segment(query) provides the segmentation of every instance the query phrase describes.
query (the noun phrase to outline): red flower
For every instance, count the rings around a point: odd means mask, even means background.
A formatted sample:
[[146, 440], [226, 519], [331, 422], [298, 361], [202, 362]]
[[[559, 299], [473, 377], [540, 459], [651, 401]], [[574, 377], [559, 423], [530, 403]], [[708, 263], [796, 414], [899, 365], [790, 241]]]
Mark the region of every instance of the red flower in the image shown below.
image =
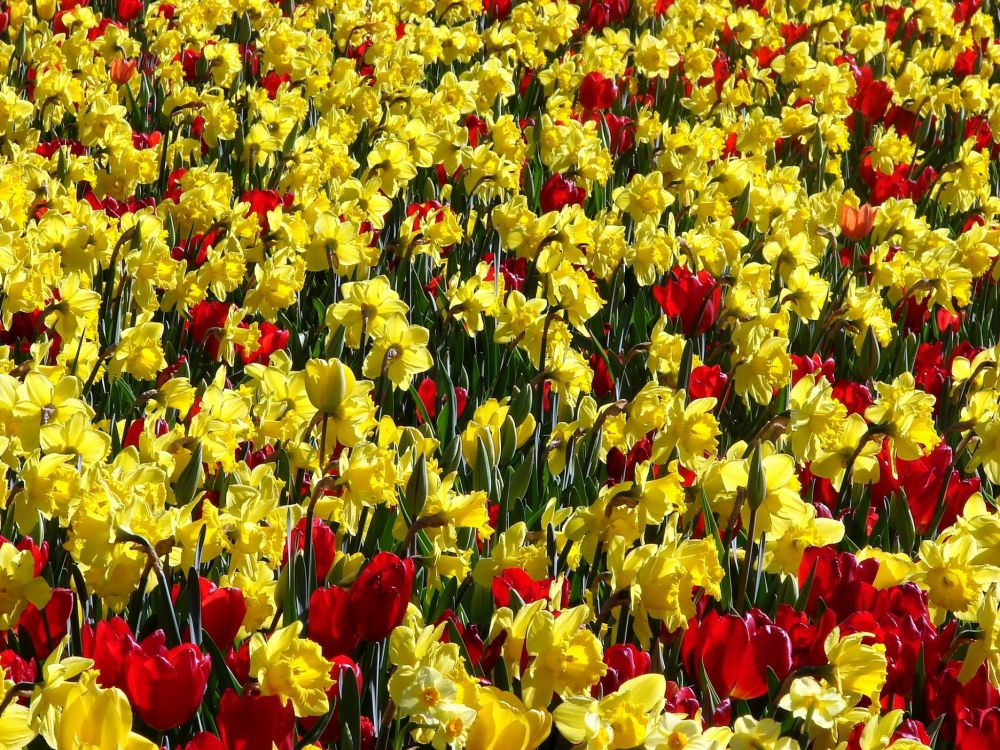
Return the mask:
[[139, 648], [126, 621], [120, 617], [116, 616], [108, 620], [98, 622], [95, 629], [85, 628], [83, 635], [83, 656], [93, 659], [95, 668], [99, 671], [98, 682], [104, 688], [117, 687], [125, 691], [126, 683], [125, 664], [128, 655]]
[[199, 578], [202, 628], [220, 649], [225, 649], [232, 644], [246, 616], [247, 605], [241, 590], [237, 588], [219, 587], [209, 579]]
[[688, 391], [691, 399], [696, 399], [708, 397], [721, 398], [728, 381], [728, 376], [723, 373], [719, 365], [700, 365], [691, 371], [688, 386]]
[[855, 611], [870, 608], [878, 593], [872, 584], [878, 571], [879, 563], [873, 559], [860, 561], [850, 552], [839, 552], [832, 546], [822, 548], [812, 547], [805, 550], [798, 574], [800, 586], [804, 585], [814, 569], [813, 581], [805, 611], [815, 615], [820, 598], [842, 620]]
[[864, 385], [850, 381], [838, 381], [833, 385], [832, 396], [843, 404], [847, 409], [849, 414], [857, 413], [863, 415], [866, 409], [874, 403], [870, 390]]
[[[341, 680], [354, 679], [356, 683], [359, 696], [363, 689], [363, 677], [360, 668], [349, 656], [336, 656], [331, 658], [333, 664], [330, 671], [330, 676], [335, 682], [327, 692], [329, 703], [333, 708], [332, 714], [326, 727], [317, 739], [322, 744], [329, 747], [335, 747], [339, 741], [341, 727], [338, 708], [338, 699], [341, 688]], [[300, 719], [303, 729], [309, 731], [325, 717], [304, 717]]]
[[117, 15], [120, 20], [127, 22], [132, 21], [140, 15], [143, 9], [143, 4], [142, 0], [117, 0]]
[[127, 60], [123, 58], [115, 58], [111, 63], [109, 71], [109, 76], [115, 84], [121, 86], [128, 82], [136, 71], [137, 61], [133, 59]]
[[[322, 520], [314, 517], [312, 521], [312, 552], [316, 569], [317, 582], [324, 580], [329, 572], [336, 556], [336, 537], [330, 527]], [[306, 540], [306, 519], [302, 517], [296, 525], [292, 533], [291, 542], [294, 550], [304, 551]], [[282, 565], [288, 564], [288, 550], [286, 546], [283, 556]]]
[[[926, 715], [923, 719], [928, 722], [944, 717], [940, 732], [944, 739], [949, 740], [956, 735], [956, 729], [968, 740], [979, 739], [970, 729], [982, 730], [979, 720], [985, 713], [1000, 706], [1000, 694], [989, 681], [985, 665], [980, 668], [969, 682], [963, 685], [958, 681], [957, 676], [962, 664], [956, 661], [948, 664], [944, 669], [928, 678], [925, 689]], [[969, 746], [963, 743], [955, 743], [955, 747], [964, 749]], [[991, 750], [997, 745], [991, 744], [985, 746]]]
[[607, 78], [601, 73], [597, 71], [593, 71], [585, 76], [580, 85], [578, 94], [580, 103], [587, 111], [608, 109], [618, 97], [618, 88], [614, 80]]
[[[419, 397], [429, 416], [433, 418], [437, 415], [439, 403], [436, 380], [426, 376], [420, 383], [417, 389]], [[456, 387], [454, 391], [458, 416], [462, 415], [466, 407], [468, 399], [468, 393], [466, 389], [461, 387]], [[419, 423], [423, 423], [423, 416], [418, 410], [416, 417]]]
[[184, 747], [184, 750], [226, 750], [221, 740], [215, 735], [206, 731], [197, 733]]
[[0, 680], [5, 677], [16, 683], [23, 682], [35, 682], [37, 673], [36, 665], [34, 660], [30, 661], [24, 659], [11, 649], [0, 651]]
[[875, 212], [870, 205], [864, 204], [857, 209], [847, 204], [843, 204], [840, 209], [839, 218], [839, 224], [842, 232], [849, 240], [856, 241], [862, 239], [870, 233], [874, 222]]
[[196, 646], [187, 642], [169, 650], [163, 646], [162, 638], [154, 635], [142, 641], [139, 649], [131, 653], [126, 660], [126, 693], [134, 710], [147, 725], [161, 732], [178, 727], [190, 721], [198, 710], [205, 693], [211, 669], [211, 659]]
[[688, 719], [694, 719], [702, 708], [694, 691], [688, 686], [680, 687], [676, 682], [668, 681], [666, 687], [666, 699], [665, 710], [670, 713], [685, 714]]
[[616, 448], [612, 448], [609, 452], [607, 460], [607, 471], [609, 483], [613, 483], [629, 481], [634, 481], [636, 468], [638, 464], [650, 459], [652, 452], [652, 440], [647, 434], [631, 448], [627, 454], [623, 454]]
[[900, 487], [905, 493], [917, 533], [923, 535], [929, 532], [935, 516], [939, 509], [938, 505], [944, 482], [949, 482], [944, 492], [944, 510], [938, 528], [945, 528], [953, 524], [970, 496], [980, 490], [981, 480], [975, 476], [963, 480], [957, 470], [948, 471], [952, 460], [952, 448], [942, 441], [929, 454], [913, 461], [896, 460]]
[[295, 717], [290, 701], [283, 706], [280, 698], [275, 695], [266, 696], [249, 694], [239, 695], [231, 689], [222, 694], [216, 719], [216, 725], [226, 750], [272, 750], [272, 745], [279, 750], [293, 750], [295, 738]]
[[[483, 656], [485, 643], [479, 634], [478, 625], [470, 624], [467, 628], [453, 610], [447, 608], [435, 624], [439, 624], [443, 622], [451, 622], [461, 639], [473, 665], [480, 665]], [[444, 644], [452, 641], [450, 630], [446, 627], [440, 639]]]
[[496, 20], [504, 20], [509, 16], [512, 6], [512, 0], [486, 0], [483, 4], [484, 10], [489, 18]]
[[883, 80], [875, 80], [871, 68], [866, 65], [855, 76], [857, 83], [856, 93], [848, 100], [851, 107], [862, 116], [866, 125], [881, 121], [892, 101], [892, 90]]
[[71, 590], [63, 588], [53, 588], [51, 599], [41, 611], [30, 603], [20, 618], [19, 623], [21, 630], [29, 636], [37, 658], [44, 660], [68, 632], [68, 622], [73, 609], [74, 595]]
[[671, 319], [680, 318], [683, 332], [688, 336], [698, 333], [705, 333], [715, 324], [721, 305], [721, 290], [714, 278], [708, 271], [703, 270], [695, 274], [683, 267], [674, 267], [663, 285], [652, 287], [653, 294], [664, 313]]
[[700, 681], [702, 668], [719, 696], [746, 699], [756, 698], [767, 694], [767, 667], [771, 668], [780, 681], [789, 673], [792, 663], [792, 645], [788, 634], [775, 624], [761, 611], [752, 608], [744, 617], [731, 614], [721, 615], [711, 609], [699, 619], [692, 619], [683, 639], [681, 653], [689, 673]]
[[601, 695], [609, 695], [617, 690], [623, 682], [648, 673], [652, 664], [650, 655], [633, 644], [614, 644], [604, 651], [604, 662], [609, 669], [592, 690], [594, 697]]
[[552, 579], [548, 578], [536, 581], [526, 572], [520, 568], [513, 567], [505, 569], [493, 579], [491, 587], [495, 605], [499, 607], [510, 607], [511, 592], [515, 592], [524, 604], [548, 598]]
[[350, 654], [357, 646], [359, 640], [352, 621], [348, 603], [350, 595], [348, 590], [333, 585], [333, 587], [317, 589], [311, 594], [308, 624], [308, 637], [320, 645], [326, 658]]
[[600, 355], [595, 353], [591, 355], [589, 363], [593, 373], [592, 389], [595, 396], [600, 399], [613, 392], [614, 386], [614, 381], [605, 361]]
[[810, 356], [792, 355], [791, 358], [794, 368], [792, 375], [792, 381], [793, 385], [806, 375], [813, 374], [826, 379], [832, 384], [833, 381], [836, 363], [831, 357], [821, 361], [820, 356], [815, 354]]
[[586, 191], [572, 180], [557, 173], [548, 178], [542, 187], [540, 193], [540, 205], [543, 212], [558, 211], [568, 205], [577, 205], [582, 206], [586, 196]]
[[224, 327], [231, 305], [225, 303], [208, 300], [204, 300], [193, 307], [191, 312], [192, 318], [191, 330], [195, 341], [201, 345], [213, 359], [218, 360], [221, 329]]
[[348, 604], [358, 637], [363, 641], [374, 642], [384, 639], [397, 626], [401, 623], [411, 596], [414, 578], [413, 560], [400, 558], [390, 552], [378, 552], [350, 587]]

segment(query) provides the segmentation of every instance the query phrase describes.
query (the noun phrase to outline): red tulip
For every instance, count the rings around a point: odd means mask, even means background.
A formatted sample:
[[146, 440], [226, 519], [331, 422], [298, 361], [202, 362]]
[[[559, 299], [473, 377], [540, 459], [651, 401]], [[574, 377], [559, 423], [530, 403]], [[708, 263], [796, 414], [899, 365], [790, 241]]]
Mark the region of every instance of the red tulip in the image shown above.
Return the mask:
[[37, 657], [44, 660], [68, 632], [69, 617], [73, 613], [74, 595], [70, 589], [56, 588], [52, 590], [52, 598], [41, 611], [30, 603], [20, 618], [19, 625], [23, 632], [28, 634]]
[[680, 318], [682, 330], [686, 336], [707, 332], [716, 322], [721, 305], [721, 290], [713, 276], [707, 271], [702, 270], [695, 274], [683, 267], [674, 267], [663, 285], [653, 287], [653, 294], [664, 313], [671, 319]]
[[717, 399], [721, 397], [728, 382], [728, 376], [721, 369], [720, 365], [700, 365], [692, 370], [688, 384], [688, 389], [691, 400], [707, 397], [712, 397]]
[[16, 683], [23, 682], [36, 682], [37, 668], [34, 660], [27, 661], [11, 649], [0, 650], [0, 679], [5, 677]]
[[541, 210], [545, 213], [559, 210], [568, 205], [577, 205], [582, 206], [586, 196], [586, 191], [580, 187], [571, 179], [567, 178], [560, 174], [554, 174], [543, 185], [540, 192], [540, 202]]
[[594, 696], [603, 695], [609, 695], [618, 690], [621, 684], [638, 676], [646, 674], [650, 671], [651, 661], [650, 655], [633, 644], [614, 644], [604, 652], [604, 662], [608, 668], [607, 672], [594, 687], [592, 691]]
[[351, 654], [357, 646], [359, 638], [352, 622], [349, 606], [350, 591], [336, 586], [318, 589], [311, 593], [308, 626], [308, 637], [320, 645], [326, 658]]
[[[312, 522], [312, 552], [315, 564], [317, 581], [324, 581], [331, 568], [336, 556], [336, 538], [330, 527], [323, 520], [313, 517]], [[304, 551], [306, 539], [306, 519], [302, 518], [296, 525], [292, 533], [291, 541], [293, 549]], [[286, 546], [283, 556], [282, 564], [288, 564], [288, 550]]]
[[218, 731], [226, 750], [272, 750], [272, 745], [279, 750], [293, 750], [295, 738], [295, 718], [291, 702], [284, 705], [277, 695], [266, 696], [250, 694], [240, 695], [230, 688], [222, 695], [216, 717]]
[[202, 628], [220, 649], [225, 649], [233, 643], [247, 613], [247, 606], [242, 591], [236, 588], [220, 588], [208, 579], [199, 578], [200, 589]]
[[[83, 655], [94, 660], [95, 668], [99, 671], [98, 682], [104, 688], [117, 687], [124, 690], [126, 686], [125, 664], [128, 655], [139, 648], [126, 621], [120, 617], [116, 616], [106, 620], [98, 622], [95, 629], [84, 628]], [[158, 631], [158, 637], [162, 640], [162, 631]]]
[[[333, 708], [332, 715], [326, 727], [317, 739], [321, 743], [326, 746], [335, 747], [340, 740], [340, 726], [338, 700], [341, 689], [341, 680], [353, 678], [356, 682], [359, 696], [363, 689], [363, 678], [360, 668], [349, 656], [336, 656], [331, 659], [333, 663], [330, 673], [334, 683], [327, 692], [328, 701]], [[304, 730], [309, 731], [324, 717], [302, 717], [300, 721]]]
[[491, 587], [495, 605], [499, 607], [506, 607], [510, 605], [511, 593], [515, 592], [525, 604], [548, 598], [552, 579], [546, 578], [536, 582], [524, 570], [515, 567], [505, 569], [493, 579]]
[[159, 731], [166, 731], [180, 726], [191, 720], [197, 711], [204, 696], [211, 669], [211, 659], [193, 644], [183, 644], [171, 649], [164, 648], [161, 637], [149, 637], [141, 643], [139, 648], [126, 658], [126, 693], [134, 710], [147, 725]]
[[700, 681], [702, 669], [719, 696], [746, 699], [756, 698], [768, 694], [767, 667], [771, 668], [780, 680], [789, 673], [792, 663], [792, 645], [788, 634], [775, 624], [761, 611], [753, 609], [743, 617], [731, 614], [720, 615], [712, 609], [699, 619], [692, 619], [682, 643], [682, 656], [689, 673]]
[[209, 732], [205, 731], [197, 734], [184, 746], [184, 750], [226, 750], [221, 740], [215, 735]]
[[117, 14], [119, 19], [126, 22], [133, 20], [139, 16], [143, 9], [143, 4], [142, 0], [117, 0]]
[[244, 364], [259, 363], [268, 364], [272, 354], [277, 351], [284, 350], [287, 346], [290, 335], [288, 330], [279, 328], [268, 321], [264, 321], [258, 324], [259, 336], [255, 349], [249, 350], [237, 347]]
[[614, 80], [607, 78], [601, 73], [597, 71], [593, 71], [585, 76], [580, 85], [578, 94], [580, 103], [587, 111], [608, 109], [618, 97], [618, 88]]
[[872, 584], [878, 571], [878, 561], [871, 559], [860, 561], [850, 552], [838, 552], [833, 546], [808, 548], [805, 552], [798, 573], [800, 587], [813, 574], [813, 581], [805, 611], [814, 616], [821, 598], [827, 608], [834, 611], [841, 620], [857, 610], [870, 609], [877, 593]]
[[350, 588], [348, 604], [358, 637], [363, 641], [374, 642], [384, 639], [397, 626], [401, 623], [411, 597], [414, 577], [413, 560], [401, 559], [392, 553], [379, 552], [362, 571]]

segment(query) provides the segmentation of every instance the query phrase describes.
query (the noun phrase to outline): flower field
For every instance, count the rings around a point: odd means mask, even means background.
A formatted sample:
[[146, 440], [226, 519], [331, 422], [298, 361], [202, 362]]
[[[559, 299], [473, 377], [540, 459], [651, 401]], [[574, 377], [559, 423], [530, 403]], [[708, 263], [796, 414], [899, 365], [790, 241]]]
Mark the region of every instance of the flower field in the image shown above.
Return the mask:
[[0, 0], [0, 556], [0, 750], [570, 750], [996, 750], [1000, 730], [1000, 9], [986, 0]]

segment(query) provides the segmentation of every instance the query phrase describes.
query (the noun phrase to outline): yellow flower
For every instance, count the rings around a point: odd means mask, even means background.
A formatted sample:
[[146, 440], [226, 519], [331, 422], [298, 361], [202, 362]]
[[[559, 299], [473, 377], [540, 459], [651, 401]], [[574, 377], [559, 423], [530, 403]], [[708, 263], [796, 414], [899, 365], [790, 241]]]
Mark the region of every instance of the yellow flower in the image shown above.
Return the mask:
[[284, 705], [290, 701], [297, 716], [321, 716], [330, 709], [326, 692], [335, 684], [329, 673], [333, 664], [323, 657], [318, 643], [300, 637], [303, 627], [301, 621], [296, 621], [291, 625], [276, 631], [267, 641], [260, 632], [253, 635], [250, 645], [250, 672], [259, 682], [262, 695], [278, 695]]
[[984, 663], [987, 667], [987, 674], [994, 687], [1000, 688], [1000, 618], [997, 613], [1000, 606], [1000, 594], [996, 585], [993, 585], [987, 593], [979, 610], [978, 623], [982, 634], [968, 648], [958, 679], [964, 684], [972, 678]]
[[520, 425], [516, 425], [509, 415], [509, 407], [506, 400], [489, 399], [476, 408], [472, 418], [466, 426], [461, 436], [462, 451], [466, 461], [470, 466], [476, 463], [478, 451], [478, 438], [482, 439], [487, 449], [492, 451], [488, 463], [495, 466], [503, 451], [511, 451], [523, 445], [534, 432], [536, 421], [530, 413]]
[[0, 631], [5, 631], [14, 627], [29, 603], [40, 609], [46, 605], [51, 597], [51, 588], [47, 582], [34, 574], [34, 558], [30, 550], [19, 551], [12, 543], [6, 542], [0, 544], [0, 599]]
[[524, 676], [522, 694], [526, 705], [537, 708], [545, 708], [555, 692], [563, 696], [582, 695], [606, 673], [608, 667], [602, 662], [602, 644], [591, 631], [584, 627], [590, 616], [589, 608], [583, 604], [563, 611], [556, 617], [546, 610], [539, 611], [532, 621], [527, 633], [526, 646], [528, 653], [534, 658]]
[[822, 729], [829, 729], [833, 727], [836, 720], [848, 707], [848, 703], [838, 691], [810, 677], [800, 677], [793, 680], [787, 693], [780, 698], [778, 706], [791, 712], [793, 716]]
[[167, 365], [162, 344], [165, 329], [161, 323], [146, 322], [123, 331], [108, 367], [112, 377], [120, 377], [123, 371], [141, 380], [153, 380], [159, 372]]
[[696, 469], [715, 455], [718, 444], [718, 438], [721, 433], [718, 421], [712, 412], [717, 403], [715, 398], [700, 398], [687, 403], [686, 395], [681, 391], [673, 397], [667, 408], [665, 429], [655, 438], [653, 450], [653, 460], [659, 463], [665, 462], [675, 448], [680, 462], [689, 468]]
[[791, 379], [792, 366], [788, 351], [789, 342], [787, 338], [769, 335], [759, 329], [755, 331], [746, 326], [740, 326], [734, 334], [734, 338], [737, 344], [737, 363], [734, 370], [734, 384], [736, 392], [746, 399], [751, 398], [758, 403], [767, 404], [772, 400], [774, 391], [787, 385]]
[[730, 750], [799, 750], [799, 745], [797, 741], [788, 737], [781, 737], [781, 725], [776, 721], [766, 718], [759, 721], [752, 717], [746, 715], [738, 718], [734, 724], [734, 733], [729, 745]]
[[664, 188], [664, 180], [662, 172], [655, 170], [647, 174], [636, 174], [627, 185], [616, 189], [612, 195], [615, 205], [620, 209], [627, 212], [635, 222], [640, 223], [648, 219], [654, 224], [658, 222], [664, 210], [674, 202], [674, 196]]
[[[0, 713], [0, 750], [21, 750], [34, 740], [38, 733], [31, 725], [29, 709], [14, 700]], [[0, 704], [4, 704], [14, 686], [12, 681], [3, 679], [4, 672], [0, 670]]]
[[326, 324], [333, 332], [342, 326], [345, 330], [345, 344], [357, 350], [365, 336], [378, 336], [388, 319], [396, 316], [405, 315], [408, 311], [408, 305], [402, 301], [385, 276], [380, 276], [370, 280], [345, 283], [341, 289], [341, 300], [327, 309], [326, 316]]
[[789, 520], [775, 519], [771, 534], [767, 535], [765, 542], [765, 568], [767, 572], [778, 572], [793, 576], [798, 572], [805, 550], [810, 547], [820, 547], [838, 543], [843, 539], [845, 530], [842, 522], [836, 519], [817, 517], [814, 505], [802, 503], [800, 515]]
[[[328, 360], [311, 359], [306, 363], [305, 387], [309, 400], [315, 408], [325, 416], [333, 430], [331, 437], [347, 447], [356, 445], [375, 426], [374, 407], [369, 396], [372, 385], [369, 381], [357, 381], [352, 370], [336, 358]], [[331, 441], [327, 448], [334, 447]]]
[[609, 564], [615, 577], [616, 587], [620, 590], [629, 589], [636, 633], [643, 639], [652, 638], [652, 632], [647, 618], [651, 617], [662, 621], [668, 630], [684, 627], [695, 612], [692, 591], [701, 586], [709, 596], [720, 596], [719, 586], [725, 575], [719, 561], [714, 543], [708, 539], [694, 540], [686, 539], [680, 542], [674, 541], [660, 547], [652, 544], [643, 545], [628, 553], [620, 565], [616, 564], [609, 553]]
[[868, 697], [877, 711], [878, 700], [887, 675], [887, 663], [884, 644], [865, 645], [864, 638], [872, 637], [870, 633], [861, 632], [842, 637], [838, 628], [834, 628], [828, 636], [824, 645], [828, 660], [834, 671], [834, 680], [842, 695], [855, 698]]
[[[63, 657], [70, 636], [66, 636], [46, 659], [42, 667], [42, 684], [35, 689], [29, 708], [32, 726], [36, 728], [50, 746], [56, 746], [55, 730], [61, 709], [66, 704], [66, 695], [76, 687], [70, 680], [77, 677], [93, 666], [93, 660], [80, 657]], [[5, 735], [0, 730], [0, 738]], [[0, 739], [0, 748], [4, 742]]]
[[69, 691], [56, 728], [56, 750], [155, 750], [157, 745], [132, 731], [132, 714], [130, 705], [124, 693], [118, 688], [103, 689], [96, 682], [96, 672], [87, 672]]
[[972, 535], [959, 533], [951, 536], [944, 535], [936, 540], [925, 540], [920, 544], [918, 569], [913, 575], [913, 580], [928, 593], [928, 608], [935, 624], [940, 624], [949, 611], [965, 621], [974, 621], [985, 591], [991, 584], [1000, 583], [1000, 569], [992, 565], [977, 563], [975, 559], [979, 550]]
[[639, 746], [656, 726], [665, 702], [666, 679], [660, 674], [647, 674], [629, 680], [621, 684], [617, 691], [598, 700], [583, 698], [572, 698], [559, 705], [553, 712], [553, 718], [560, 733], [575, 746], [586, 742], [588, 750], [622, 750]]
[[530, 710], [512, 693], [490, 686], [480, 688], [476, 719], [468, 733], [465, 750], [534, 750], [548, 737], [551, 730], [552, 716], [545, 710]]
[[420, 326], [410, 326], [402, 316], [394, 316], [387, 320], [376, 336], [374, 345], [364, 360], [363, 373], [368, 377], [374, 378], [381, 376], [388, 377], [395, 387], [404, 390], [409, 388], [414, 375], [427, 370], [433, 365], [433, 359], [426, 345], [429, 340], [429, 330]]
[[914, 377], [909, 373], [903, 373], [890, 384], [881, 383], [875, 384], [880, 398], [865, 411], [865, 418], [871, 422], [882, 425], [891, 439], [892, 459], [899, 458], [910, 462], [927, 454], [937, 445], [940, 439], [935, 429], [933, 414], [935, 397], [915, 388]]

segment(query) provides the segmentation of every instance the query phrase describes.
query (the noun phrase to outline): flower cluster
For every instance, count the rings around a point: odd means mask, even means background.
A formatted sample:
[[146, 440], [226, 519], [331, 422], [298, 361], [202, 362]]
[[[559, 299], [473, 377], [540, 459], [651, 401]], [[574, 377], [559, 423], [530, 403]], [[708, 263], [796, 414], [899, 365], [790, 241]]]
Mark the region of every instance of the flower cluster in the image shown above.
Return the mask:
[[0, 750], [402, 750], [632, 750], [986, 750], [1000, 746], [1000, 23], [991, 0], [0, 0], [0, 610]]

